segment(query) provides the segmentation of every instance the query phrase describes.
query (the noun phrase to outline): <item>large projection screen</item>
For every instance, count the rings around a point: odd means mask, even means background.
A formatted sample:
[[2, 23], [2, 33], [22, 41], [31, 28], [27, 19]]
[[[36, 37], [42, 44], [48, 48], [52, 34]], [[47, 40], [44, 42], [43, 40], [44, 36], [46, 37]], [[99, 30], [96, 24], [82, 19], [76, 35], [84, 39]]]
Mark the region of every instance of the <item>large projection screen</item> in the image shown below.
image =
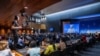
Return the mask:
[[63, 33], [79, 33], [79, 24], [63, 24]]

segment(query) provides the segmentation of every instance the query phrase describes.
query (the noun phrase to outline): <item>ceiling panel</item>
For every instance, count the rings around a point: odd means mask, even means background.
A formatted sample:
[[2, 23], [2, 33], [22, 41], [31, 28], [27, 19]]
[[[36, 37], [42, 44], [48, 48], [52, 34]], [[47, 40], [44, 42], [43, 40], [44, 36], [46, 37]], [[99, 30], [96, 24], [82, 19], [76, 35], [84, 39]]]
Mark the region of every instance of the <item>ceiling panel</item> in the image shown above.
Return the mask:
[[21, 9], [23, 9], [26, 5], [28, 8], [26, 11], [27, 14], [30, 15], [46, 7], [58, 2], [62, 0], [0, 0], [0, 25], [6, 26], [4, 25], [8, 26], [12, 24], [11, 23], [14, 17], [14, 15], [17, 15]]
[[61, 11], [71, 9], [77, 7], [83, 6], [86, 5], [100, 1], [100, 0], [62, 0], [62, 1], [48, 7], [42, 10], [42, 12], [43, 10], [45, 14], [50, 14]]

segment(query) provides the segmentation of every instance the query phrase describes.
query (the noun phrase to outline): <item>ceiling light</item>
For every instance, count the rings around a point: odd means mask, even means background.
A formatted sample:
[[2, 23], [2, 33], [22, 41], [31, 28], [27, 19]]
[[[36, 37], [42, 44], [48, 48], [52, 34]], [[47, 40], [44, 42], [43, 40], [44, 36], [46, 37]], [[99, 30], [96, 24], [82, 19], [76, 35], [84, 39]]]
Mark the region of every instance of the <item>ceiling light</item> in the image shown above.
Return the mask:
[[28, 7], [26, 6], [23, 8], [28, 9]]

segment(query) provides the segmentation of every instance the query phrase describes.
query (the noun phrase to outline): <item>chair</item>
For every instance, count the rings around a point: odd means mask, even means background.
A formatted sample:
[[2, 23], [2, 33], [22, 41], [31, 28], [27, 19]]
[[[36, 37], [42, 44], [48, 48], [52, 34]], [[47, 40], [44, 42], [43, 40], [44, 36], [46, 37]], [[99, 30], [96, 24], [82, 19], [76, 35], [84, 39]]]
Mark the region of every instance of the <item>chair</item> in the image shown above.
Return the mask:
[[56, 51], [52, 53], [48, 56], [63, 56], [61, 51]]

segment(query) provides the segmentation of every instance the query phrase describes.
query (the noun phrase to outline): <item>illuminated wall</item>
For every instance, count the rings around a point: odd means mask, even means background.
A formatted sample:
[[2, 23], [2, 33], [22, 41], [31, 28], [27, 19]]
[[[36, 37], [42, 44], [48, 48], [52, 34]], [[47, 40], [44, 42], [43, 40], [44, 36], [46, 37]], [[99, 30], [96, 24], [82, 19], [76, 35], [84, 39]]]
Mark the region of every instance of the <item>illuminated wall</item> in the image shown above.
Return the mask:
[[[79, 19], [84, 20], [81, 18], [75, 18], [77, 17], [89, 15], [94, 14], [92, 15], [96, 14], [100, 14], [100, 9], [99, 11], [100, 7], [100, 2], [98, 2], [96, 3], [91, 4], [84, 6], [82, 6], [74, 8], [67, 10], [62, 11], [51, 14], [46, 15], [47, 19], [46, 23], [47, 27], [47, 29], [51, 28], [52, 26], [55, 30], [53, 31], [58, 32], [60, 32], [61, 28], [60, 30], [61, 25], [60, 22], [61, 24], [60, 20], [66, 19], [70, 19], [68, 18], [73, 19]], [[91, 19], [90, 17], [89, 19]], [[86, 19], [87, 19], [87, 18], [86, 17]]]
[[83, 33], [88, 33], [92, 32], [90, 33], [100, 32], [100, 17], [90, 17], [92, 18], [88, 18], [81, 20], [80, 21], [80, 32]]
[[[97, 16], [91, 15], [93, 16], [89, 15], [91, 16], [85, 16], [79, 17], [77, 17], [81, 19], [76, 20], [78, 21], [74, 20], [70, 21], [70, 24], [79, 24], [80, 33], [93, 33], [100, 32], [100, 19], [100, 14], [98, 14], [99, 16]], [[62, 25], [62, 31], [64, 29]], [[64, 25], [69, 23], [64, 23], [66, 24], [61, 24]], [[97, 15], [96, 13], [95, 15]], [[63, 20], [63, 22], [64, 22], [64, 21]]]

